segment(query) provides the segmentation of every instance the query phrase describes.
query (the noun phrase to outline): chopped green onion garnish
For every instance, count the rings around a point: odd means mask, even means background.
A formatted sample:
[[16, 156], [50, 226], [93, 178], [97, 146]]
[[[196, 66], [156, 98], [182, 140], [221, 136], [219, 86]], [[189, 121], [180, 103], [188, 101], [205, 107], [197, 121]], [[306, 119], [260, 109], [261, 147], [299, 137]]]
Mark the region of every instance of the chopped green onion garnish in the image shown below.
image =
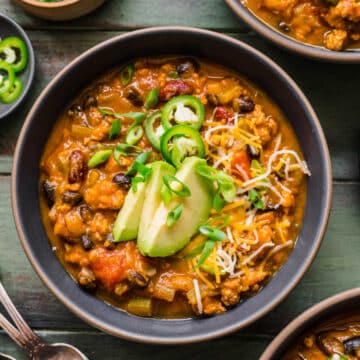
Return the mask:
[[222, 241], [226, 238], [226, 234], [222, 231], [215, 227], [207, 225], [203, 225], [199, 227], [199, 232], [213, 241]]
[[88, 162], [88, 168], [93, 168], [107, 161], [112, 153], [112, 150], [110, 149], [106, 150], [99, 151], [93, 154]]
[[263, 210], [265, 209], [265, 205], [260, 195], [255, 189], [251, 189], [248, 193], [250, 202], [251, 202], [254, 207], [258, 209]]
[[231, 216], [229, 215], [220, 215], [215, 217], [209, 218], [205, 225], [215, 226], [220, 229], [221, 229], [228, 226], [229, 225], [231, 220]]
[[127, 113], [117, 114], [125, 118], [129, 118], [134, 120], [133, 124], [130, 126], [134, 126], [142, 123], [145, 119], [147, 115], [143, 112], [131, 112]]
[[137, 156], [136, 158], [125, 174], [126, 176], [130, 175], [134, 175], [138, 170], [137, 169], [138, 165], [140, 164], [144, 165], [147, 161], [151, 153], [149, 150], [148, 152], [144, 152]]
[[110, 140], [114, 139], [120, 136], [121, 132], [121, 120], [119, 119], [115, 119], [112, 123], [109, 133], [109, 136]]
[[183, 205], [181, 204], [179, 204], [168, 213], [166, 224], [169, 228], [170, 227], [174, 225], [176, 221], [178, 221], [182, 213], [183, 209]]
[[163, 184], [161, 191], [161, 196], [162, 200], [166, 206], [167, 205], [170, 203], [172, 196], [172, 194], [170, 190], [164, 185]]
[[211, 240], [207, 240], [205, 243], [202, 251], [198, 261], [194, 268], [194, 270], [201, 266], [212, 252], [216, 244], [216, 241]]
[[159, 99], [159, 90], [158, 88], [154, 88], [147, 94], [144, 106], [148, 110], [155, 107], [158, 103]]
[[224, 200], [219, 192], [220, 191], [216, 191], [214, 195], [213, 202], [213, 208], [214, 208], [216, 212], [220, 212], [222, 210], [226, 203], [226, 201]]
[[131, 80], [134, 74], [135, 70], [134, 66], [133, 64], [129, 64], [123, 69], [122, 70], [120, 74], [120, 79], [123, 86], [128, 85]]
[[143, 136], [144, 134], [144, 130], [142, 126], [140, 125], [136, 125], [129, 128], [125, 139], [126, 143], [130, 145], [134, 145], [138, 143]]
[[137, 191], [137, 185], [140, 183], [145, 182], [145, 178], [141, 176], [136, 176], [131, 179], [131, 188], [134, 193], [138, 192]]
[[190, 190], [187, 186], [186, 184], [185, 184], [174, 176], [170, 175], [164, 175], [163, 177], [163, 181], [164, 185], [168, 188], [168, 190], [177, 195], [183, 197], [189, 197], [191, 194]]

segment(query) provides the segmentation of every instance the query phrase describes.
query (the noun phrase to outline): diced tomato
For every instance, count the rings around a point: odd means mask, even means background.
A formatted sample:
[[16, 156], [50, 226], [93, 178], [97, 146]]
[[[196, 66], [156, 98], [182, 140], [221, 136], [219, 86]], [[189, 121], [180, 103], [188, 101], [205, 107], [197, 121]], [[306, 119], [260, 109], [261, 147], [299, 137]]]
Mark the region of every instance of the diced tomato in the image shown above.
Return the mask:
[[[231, 167], [236, 170], [238, 171], [237, 166], [241, 168], [247, 175], [248, 179], [250, 179], [251, 177], [250, 165], [251, 165], [250, 157], [249, 156], [245, 150], [240, 150], [235, 152], [232, 158], [231, 163]], [[243, 179], [246, 180], [248, 180], [247, 179]]]

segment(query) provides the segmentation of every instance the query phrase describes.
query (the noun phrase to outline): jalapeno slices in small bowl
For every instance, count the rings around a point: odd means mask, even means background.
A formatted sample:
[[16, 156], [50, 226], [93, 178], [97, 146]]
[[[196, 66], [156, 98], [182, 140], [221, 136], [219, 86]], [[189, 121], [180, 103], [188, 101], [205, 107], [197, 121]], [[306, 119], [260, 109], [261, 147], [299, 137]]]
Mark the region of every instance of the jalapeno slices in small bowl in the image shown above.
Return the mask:
[[29, 90], [33, 80], [35, 63], [34, 59], [34, 55], [31, 43], [28, 37], [22, 28], [11, 19], [0, 13], [0, 119], [4, 118], [17, 108], [25, 97]]

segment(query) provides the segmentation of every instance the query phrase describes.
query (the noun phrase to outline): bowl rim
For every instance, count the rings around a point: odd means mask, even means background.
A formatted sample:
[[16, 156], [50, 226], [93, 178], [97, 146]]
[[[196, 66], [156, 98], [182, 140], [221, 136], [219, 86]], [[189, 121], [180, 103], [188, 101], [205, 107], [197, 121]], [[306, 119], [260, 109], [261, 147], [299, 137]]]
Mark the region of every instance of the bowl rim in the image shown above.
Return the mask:
[[21, 74], [28, 69], [29, 73], [29, 77], [27, 81], [24, 85], [22, 92], [19, 98], [9, 105], [5, 111], [0, 113], [0, 121], [5, 118], [18, 108], [23, 102], [23, 101], [28, 94], [33, 83], [35, 72], [35, 56], [31, 41], [28, 36], [24, 30], [19, 24], [9, 17], [4, 14], [0, 13], [0, 21], [4, 20], [10, 24], [17, 29], [18, 33], [22, 39], [26, 44], [28, 51], [28, 62], [27, 67], [19, 74]]
[[49, 9], [53, 9], [64, 8], [70, 6], [75, 5], [81, 2], [81, 0], [64, 0], [57, 2], [43, 2], [36, 0], [17, 0], [24, 4], [37, 8]]
[[225, 2], [233, 11], [239, 17], [249, 26], [261, 35], [277, 45], [290, 51], [304, 56], [310, 58], [322, 61], [338, 63], [360, 63], [360, 49], [356, 49], [353, 51], [338, 51], [328, 50], [322, 47], [304, 43], [280, 32], [254, 14], [254, 13], [244, 6], [240, 0], [224, 0]]
[[345, 301], [349, 300], [353, 298], [360, 297], [360, 287], [356, 287], [336, 294], [330, 297], [325, 299], [318, 303], [314, 305], [302, 313], [289, 323], [273, 340], [264, 351], [259, 360], [271, 360], [272, 356], [275, 352], [287, 339], [290, 336], [301, 326], [307, 323], [309, 320], [318, 315], [320, 315], [335, 306]]
[[[329, 151], [322, 128], [315, 112], [307, 99], [296, 83], [272, 60], [254, 48], [245, 43], [228, 36], [211, 31], [192, 27], [170, 26], [161, 26], [138, 30], [116, 36], [102, 42], [87, 50], [72, 61], [54, 77], [41, 93], [30, 110], [21, 130], [16, 146], [12, 171], [11, 196], [13, 215], [17, 231], [22, 245], [31, 264], [42, 281], [61, 302], [77, 316], [91, 325], [107, 333], [129, 340], [146, 343], [159, 344], [180, 344], [191, 343], [208, 340], [231, 333], [252, 323], [279, 305], [301, 280], [315, 258], [321, 244], [329, 218], [332, 194], [332, 170]], [[60, 78], [64, 76], [68, 70], [96, 51], [124, 39], [136, 38], [143, 35], [169, 34], [169, 32], [195, 34], [210, 37], [242, 48], [258, 57], [276, 72], [279, 76], [283, 77], [294, 90], [312, 120], [322, 148], [325, 168], [324, 180], [325, 198], [325, 204], [323, 214], [310, 254], [303, 262], [301, 269], [296, 274], [282, 289], [281, 293], [265, 307], [258, 310], [240, 323], [235, 321], [224, 328], [209, 331], [205, 334], [173, 337], [137, 334], [108, 324], [104, 321], [95, 319], [84, 311], [76, 307], [49, 277], [47, 273], [42, 270], [30, 248], [19, 214], [18, 201], [16, 186], [18, 179], [19, 158], [22, 150], [22, 144], [33, 118], [33, 114], [42, 101], [46, 98], [47, 94]], [[190, 319], [181, 319], [186, 322]], [[172, 320], [160, 320], [164, 321], [174, 321]]]

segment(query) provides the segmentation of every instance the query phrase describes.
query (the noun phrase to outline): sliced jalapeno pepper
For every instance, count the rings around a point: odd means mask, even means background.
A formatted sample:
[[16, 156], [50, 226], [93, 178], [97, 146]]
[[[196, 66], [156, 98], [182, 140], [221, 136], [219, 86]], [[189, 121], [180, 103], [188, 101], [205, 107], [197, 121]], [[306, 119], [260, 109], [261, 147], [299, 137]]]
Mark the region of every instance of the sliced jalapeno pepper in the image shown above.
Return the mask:
[[[7, 91], [4, 93], [0, 94], [0, 102], [7, 104], [14, 102], [20, 95], [22, 91], [23, 87], [23, 85], [20, 79], [16, 78], [14, 82], [12, 87]], [[7, 79], [3, 81], [6, 82], [10, 82]]]
[[[2, 80], [0, 83], [0, 94], [6, 93], [8, 91], [13, 87], [15, 79], [15, 73], [13, 69], [9, 64], [2, 60], [0, 60], [0, 72], [2, 75]], [[6, 73], [6, 75], [3, 74]]]
[[[160, 151], [160, 139], [164, 132], [164, 130], [161, 124], [161, 115], [161, 111], [157, 111], [149, 116], [146, 120], [145, 123], [145, 132], [147, 137], [151, 144], [156, 150]], [[154, 126], [157, 121], [160, 122], [159, 126], [155, 128]]]
[[183, 95], [181, 96], [175, 97], [166, 103], [162, 110], [162, 124], [165, 129], [168, 129], [174, 125], [178, 124], [183, 125], [187, 125], [199, 131], [203, 123], [205, 115], [205, 110], [203, 105], [197, 97], [189, 95]]
[[193, 128], [189, 126], [183, 125], [177, 125], [172, 127], [165, 132], [161, 138], [160, 143], [160, 149], [163, 156], [165, 160], [173, 164], [178, 168], [186, 156], [197, 156], [202, 158], [205, 157], [205, 146], [203, 141], [198, 131]]
[[15, 51], [16, 57], [13, 62], [9, 62], [13, 69], [16, 73], [22, 71], [26, 67], [28, 60], [28, 50], [26, 45], [24, 41], [17, 37], [8, 37], [1, 41], [0, 46], [0, 57], [2, 57], [6, 60], [10, 52], [9, 49]]

